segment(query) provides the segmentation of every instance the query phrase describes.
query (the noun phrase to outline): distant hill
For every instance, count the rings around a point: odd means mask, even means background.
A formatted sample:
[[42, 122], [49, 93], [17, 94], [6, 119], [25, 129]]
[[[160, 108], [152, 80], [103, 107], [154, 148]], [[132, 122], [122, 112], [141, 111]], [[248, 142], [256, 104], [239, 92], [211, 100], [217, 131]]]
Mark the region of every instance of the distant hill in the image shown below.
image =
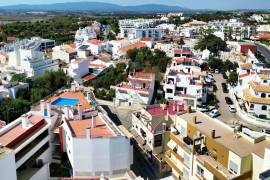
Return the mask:
[[158, 4], [147, 4], [135, 6], [122, 6], [114, 4], [109, 3], [93, 2], [71, 2], [70, 3], [66, 3], [44, 4], [34, 5], [26, 4], [22, 4], [6, 6], [0, 6], [0, 9], [5, 10], [33, 10], [54, 11], [88, 11], [109, 12], [118, 12], [122, 11], [133, 12], [159, 12], [180, 11], [187, 11], [190, 9], [180, 7], [178, 6], [170, 6]]

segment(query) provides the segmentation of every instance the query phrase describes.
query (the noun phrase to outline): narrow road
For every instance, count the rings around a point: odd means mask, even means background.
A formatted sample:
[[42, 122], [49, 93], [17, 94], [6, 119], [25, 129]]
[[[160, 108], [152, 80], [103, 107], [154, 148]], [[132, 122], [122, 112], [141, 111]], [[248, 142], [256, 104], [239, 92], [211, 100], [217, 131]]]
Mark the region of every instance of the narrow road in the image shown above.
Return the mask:
[[257, 50], [264, 56], [266, 61], [269, 63], [270, 63], [270, 50], [268, 49], [264, 46], [257, 43], [256, 42], [257, 48]]
[[227, 124], [231, 124], [234, 122], [241, 124], [253, 130], [257, 131], [261, 131], [261, 128], [258, 127], [254, 125], [248, 123], [240, 118], [237, 114], [238, 113], [231, 113], [229, 110], [229, 105], [226, 103], [225, 98], [226, 97], [230, 97], [229, 93], [223, 93], [221, 83], [226, 83], [226, 81], [222, 76], [221, 74], [214, 74], [214, 78], [216, 82], [217, 89], [216, 94], [216, 96], [219, 101], [219, 109], [218, 109], [221, 115], [217, 117], [217, 119]]

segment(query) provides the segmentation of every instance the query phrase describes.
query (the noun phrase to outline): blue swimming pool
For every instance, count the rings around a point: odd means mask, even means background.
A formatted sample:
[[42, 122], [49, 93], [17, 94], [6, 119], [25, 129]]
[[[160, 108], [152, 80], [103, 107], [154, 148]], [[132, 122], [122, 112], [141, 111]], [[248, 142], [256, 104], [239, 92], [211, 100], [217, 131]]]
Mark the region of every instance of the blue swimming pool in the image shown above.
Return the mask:
[[78, 103], [78, 99], [68, 98], [59, 98], [52, 102], [52, 105], [57, 106], [66, 106], [64, 105], [72, 106], [76, 105]]

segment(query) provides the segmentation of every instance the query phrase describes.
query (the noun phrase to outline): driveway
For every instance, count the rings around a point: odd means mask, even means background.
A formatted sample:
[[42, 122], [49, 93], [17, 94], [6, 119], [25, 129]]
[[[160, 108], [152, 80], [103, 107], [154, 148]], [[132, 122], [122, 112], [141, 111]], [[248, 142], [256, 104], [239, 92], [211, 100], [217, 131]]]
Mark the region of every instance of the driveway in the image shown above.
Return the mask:
[[262, 129], [258, 127], [248, 123], [240, 118], [236, 113], [231, 113], [229, 110], [228, 105], [225, 100], [225, 97], [230, 97], [229, 94], [230, 93], [223, 93], [221, 83], [226, 83], [226, 81], [223, 77], [222, 74], [214, 74], [214, 78], [216, 82], [217, 91], [216, 92], [216, 96], [219, 101], [219, 111], [221, 115], [216, 118], [227, 124], [231, 124], [234, 122], [238, 122], [238, 123], [248, 127], [251, 129], [259, 131]]

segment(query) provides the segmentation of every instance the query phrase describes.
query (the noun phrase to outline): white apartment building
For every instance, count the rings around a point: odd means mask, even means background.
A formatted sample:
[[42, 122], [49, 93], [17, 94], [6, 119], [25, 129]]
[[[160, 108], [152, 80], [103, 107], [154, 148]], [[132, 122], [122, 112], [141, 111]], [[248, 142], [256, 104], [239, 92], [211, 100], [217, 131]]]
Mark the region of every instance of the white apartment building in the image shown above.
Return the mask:
[[124, 82], [115, 86], [111, 87], [111, 88], [115, 89], [116, 96], [113, 102], [117, 105], [121, 105], [130, 106], [134, 104], [138, 104], [149, 105], [151, 102], [153, 97], [154, 89], [155, 78], [155, 74], [150, 73], [138, 72], [133, 72], [135, 73], [130, 73], [128, 77], [128, 83]]
[[45, 71], [54, 71], [58, 70], [58, 64], [56, 63], [52, 60], [47, 58], [46, 53], [41, 51], [40, 50], [39, 46], [37, 46], [36, 42], [33, 42], [29, 44], [23, 44], [19, 43], [14, 45], [12, 48], [8, 48], [8, 55], [9, 61], [7, 66], [11, 71], [12, 69], [17, 73], [24, 73], [27, 77], [31, 77], [35, 78], [40, 76], [44, 74]]
[[91, 52], [92, 55], [97, 55], [103, 51], [103, 49], [104, 51], [106, 46], [102, 41], [95, 39], [91, 39], [93, 40], [89, 40], [83, 43], [84, 45], [88, 45], [89, 46], [88, 48]]
[[168, 67], [165, 74], [164, 79], [162, 83], [165, 94], [165, 98], [168, 100], [173, 100], [180, 101], [184, 102], [190, 106], [194, 109], [196, 109], [197, 105], [203, 103], [207, 103], [207, 88], [204, 84], [204, 79], [205, 73], [202, 73], [200, 67], [195, 66], [195, 61], [191, 58], [187, 58], [183, 57], [181, 58], [174, 58], [170, 67]]
[[56, 121], [57, 121], [58, 115], [51, 110], [51, 104], [47, 103], [46, 112], [45, 114], [45, 102], [41, 101], [40, 111], [31, 111], [12, 122], [8, 124], [0, 129], [0, 170], [2, 179], [17, 180], [23, 179], [36, 180], [45, 180], [49, 179], [50, 175], [49, 169], [49, 165], [51, 161], [51, 153], [52, 149], [51, 140], [52, 128]]
[[89, 73], [89, 65], [90, 61], [87, 59], [73, 59], [69, 65], [68, 71], [68, 75], [71, 77], [75, 80], [81, 80], [81, 78]]
[[[95, 27], [91, 26], [88, 26], [84, 28], [80, 28], [80, 29], [76, 31], [75, 37], [75, 41], [80, 43], [83, 42], [93, 39], [96, 39], [97, 37], [97, 29]], [[99, 32], [99, 29], [98, 30]]]
[[199, 179], [197, 180], [205, 179], [209, 180], [220, 179], [259, 179], [259, 176], [269, 168], [269, 151], [270, 141], [268, 137], [264, 136], [251, 137], [243, 133], [241, 126], [235, 128], [235, 129], [200, 112], [191, 112], [189, 113], [181, 114], [176, 116], [173, 126], [171, 128], [171, 132], [170, 139], [168, 143], [168, 150], [165, 154], [164, 159], [172, 169], [172, 173], [175, 178], [190, 180]]
[[[15, 81], [16, 82], [11, 82], [4, 84], [0, 85], [0, 92], [1, 90], [2, 94], [5, 94], [7, 98], [14, 99], [16, 98], [17, 92], [21, 89], [27, 89], [29, 88], [29, 84], [27, 83], [23, 83]], [[3, 84], [3, 81], [2, 82]]]
[[71, 46], [69, 45], [60, 45], [62, 46], [57, 46], [53, 48], [52, 57], [53, 60], [58, 60], [58, 59], [68, 64], [72, 61], [71, 60], [76, 58], [77, 54], [77, 50]]
[[[208, 23], [208, 27], [215, 30], [220, 31], [225, 33], [231, 31], [233, 38], [241, 39], [245, 38], [249, 38], [254, 35], [256, 34], [256, 28], [255, 26], [251, 26], [247, 24], [246, 24], [238, 19], [231, 19], [229, 20], [219, 20], [209, 21]], [[235, 32], [238, 31], [240, 32]]]
[[156, 19], [136, 19], [132, 20], [130, 19], [127, 19], [123, 20], [119, 20], [119, 24], [120, 30], [119, 37], [124, 38], [133, 39], [147, 37], [152, 38], [156, 40], [158, 40], [162, 38], [161, 33], [162, 35], [162, 29], [156, 27], [159, 23], [160, 20]]
[[62, 146], [63, 151], [66, 152], [72, 169], [72, 177], [95, 177], [100, 176], [111, 177], [127, 173], [128, 172], [133, 161], [133, 149], [129, 138], [125, 137], [122, 133], [107, 116], [92, 109], [85, 111], [82, 105], [78, 103], [77, 114], [70, 108], [66, 106], [65, 109], [64, 123], [60, 128], [60, 137], [63, 143]]

